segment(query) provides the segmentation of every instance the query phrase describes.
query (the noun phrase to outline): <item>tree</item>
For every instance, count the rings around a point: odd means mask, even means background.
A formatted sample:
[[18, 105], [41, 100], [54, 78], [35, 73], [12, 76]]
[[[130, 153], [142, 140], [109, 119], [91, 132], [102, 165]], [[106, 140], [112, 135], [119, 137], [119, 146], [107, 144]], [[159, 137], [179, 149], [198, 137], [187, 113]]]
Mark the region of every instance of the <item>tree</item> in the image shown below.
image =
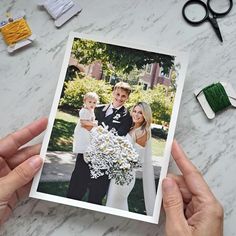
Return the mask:
[[177, 80], [179, 75], [179, 71], [181, 68], [181, 64], [179, 63], [177, 64], [172, 68], [171, 75], [171, 86], [175, 91], [177, 88]]
[[114, 45], [96, 42], [90, 40], [78, 39], [74, 40], [72, 48], [72, 52], [77, 59], [81, 64], [88, 65], [96, 61], [100, 61], [103, 67], [103, 71], [105, 72], [105, 75], [110, 75], [119, 73], [124, 74], [128, 74], [135, 69], [143, 69], [145, 65], [154, 63], [158, 63], [163, 69], [163, 73], [167, 74], [171, 68], [174, 64], [174, 56], [167, 55], [141, 50]]

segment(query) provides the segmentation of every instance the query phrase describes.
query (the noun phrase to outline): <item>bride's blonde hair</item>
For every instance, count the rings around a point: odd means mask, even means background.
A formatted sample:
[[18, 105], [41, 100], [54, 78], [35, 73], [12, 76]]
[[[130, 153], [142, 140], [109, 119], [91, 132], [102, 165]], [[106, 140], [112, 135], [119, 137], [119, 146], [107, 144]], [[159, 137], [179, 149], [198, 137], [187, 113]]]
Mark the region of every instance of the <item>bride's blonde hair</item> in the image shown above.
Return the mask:
[[139, 106], [141, 109], [143, 117], [144, 117], [144, 121], [140, 127], [136, 129], [132, 136], [133, 136], [134, 139], [136, 139], [136, 137], [142, 137], [146, 132], [147, 136], [147, 138], [148, 140], [151, 136], [151, 131], [152, 115], [152, 111], [150, 105], [145, 102], [138, 102], [133, 106], [131, 110], [131, 114], [132, 114], [135, 107]]

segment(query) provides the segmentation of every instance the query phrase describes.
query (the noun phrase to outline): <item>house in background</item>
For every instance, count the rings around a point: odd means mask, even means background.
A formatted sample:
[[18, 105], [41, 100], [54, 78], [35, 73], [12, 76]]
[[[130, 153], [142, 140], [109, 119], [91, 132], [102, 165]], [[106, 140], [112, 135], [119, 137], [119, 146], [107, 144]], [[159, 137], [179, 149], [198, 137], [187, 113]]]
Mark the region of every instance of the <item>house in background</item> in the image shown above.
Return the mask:
[[93, 64], [87, 65], [79, 64], [77, 59], [72, 56], [71, 56], [69, 60], [69, 62], [68, 67], [72, 66], [77, 68], [79, 72], [82, 72], [98, 80], [101, 80], [103, 75], [102, 71], [102, 67], [101, 63], [97, 61], [98, 62], [91, 63]]
[[[144, 69], [139, 76], [137, 74], [135, 77], [137, 76], [137, 80], [138, 84], [142, 85], [144, 90], [151, 88], [151, 89], [159, 84], [166, 86], [168, 89], [170, 85], [171, 87], [171, 77], [172, 69], [170, 70], [168, 75], [165, 75], [161, 73], [162, 69], [159, 64], [160, 63], [155, 63], [151, 64], [147, 64]], [[104, 79], [112, 85], [113, 85], [121, 80], [121, 79], [114, 75], [110, 76], [109, 78], [105, 78], [103, 73], [102, 66], [101, 62], [97, 61], [96, 61], [89, 65], [84, 65], [79, 63], [78, 60], [71, 55], [69, 62], [68, 67], [73, 67], [80, 72], [84, 72], [83, 73], [96, 79], [96, 80], [100, 80]]]
[[163, 85], [167, 87], [171, 86], [171, 75], [172, 69], [170, 70], [168, 75], [163, 75], [161, 72], [161, 68], [159, 64], [160, 63], [154, 63], [152, 64], [147, 64], [144, 71], [140, 77], [139, 78], [139, 84], [143, 85], [143, 89], [145, 90], [149, 88], [151, 88], [151, 89], [159, 84]]
[[77, 68], [79, 72], [81, 72], [85, 73], [85, 66], [81, 64], [79, 64], [77, 59], [71, 56], [69, 60], [68, 67], [73, 67]]

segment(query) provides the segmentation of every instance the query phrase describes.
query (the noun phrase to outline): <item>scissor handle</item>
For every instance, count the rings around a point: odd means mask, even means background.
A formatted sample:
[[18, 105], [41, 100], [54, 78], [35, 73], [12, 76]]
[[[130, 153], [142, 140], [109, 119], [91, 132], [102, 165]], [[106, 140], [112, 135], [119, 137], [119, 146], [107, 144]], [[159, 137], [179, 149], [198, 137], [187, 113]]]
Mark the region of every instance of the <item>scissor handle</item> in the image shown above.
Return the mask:
[[[209, 16], [209, 12], [206, 4], [203, 2], [199, 0], [191, 0], [187, 1], [184, 5], [182, 9], [182, 14], [185, 20], [190, 24], [194, 25], [198, 25], [202, 23], [207, 20]], [[193, 21], [189, 19], [186, 15], [185, 11], [188, 6], [192, 5], [193, 4], [197, 4], [202, 6], [203, 7], [205, 11], [205, 15], [201, 20], [197, 21]]]
[[233, 0], [229, 0], [230, 6], [229, 4], [229, 8], [224, 12], [220, 12], [220, 13], [213, 10], [211, 6], [210, 5], [211, 0], [208, 0], [207, 2], [207, 6], [209, 10], [214, 17], [222, 17], [228, 14], [231, 10], [233, 6]]

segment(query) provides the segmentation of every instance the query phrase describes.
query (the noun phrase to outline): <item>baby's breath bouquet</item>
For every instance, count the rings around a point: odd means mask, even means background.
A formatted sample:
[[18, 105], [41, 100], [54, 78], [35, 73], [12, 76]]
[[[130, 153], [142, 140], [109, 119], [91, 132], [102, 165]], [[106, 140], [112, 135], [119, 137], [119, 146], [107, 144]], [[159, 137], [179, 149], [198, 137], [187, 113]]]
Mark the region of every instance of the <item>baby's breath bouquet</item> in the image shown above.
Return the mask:
[[134, 149], [131, 143], [124, 137], [118, 136], [115, 130], [108, 131], [107, 127], [98, 126], [91, 130], [91, 139], [90, 144], [87, 150], [84, 155], [84, 159], [88, 164], [90, 169], [91, 177], [95, 179], [105, 174], [108, 175], [108, 179], [115, 179], [116, 184], [122, 185], [130, 183], [134, 177], [133, 172], [134, 168], [140, 167], [140, 163], [138, 153]]

